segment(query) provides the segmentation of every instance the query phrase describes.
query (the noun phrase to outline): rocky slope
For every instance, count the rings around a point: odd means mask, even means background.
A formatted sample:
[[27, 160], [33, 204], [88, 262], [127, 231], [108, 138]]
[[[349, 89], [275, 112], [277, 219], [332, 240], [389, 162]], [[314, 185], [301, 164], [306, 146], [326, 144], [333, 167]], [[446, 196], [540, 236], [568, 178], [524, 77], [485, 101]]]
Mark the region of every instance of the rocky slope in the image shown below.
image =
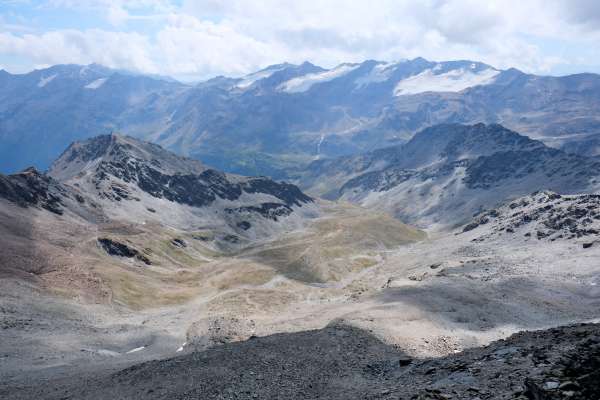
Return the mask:
[[463, 228], [463, 232], [474, 230], [481, 232], [481, 236], [475, 240], [489, 240], [493, 237], [502, 236], [521, 236], [526, 240], [540, 240], [544, 241], [567, 240], [573, 240], [582, 244], [583, 248], [589, 248], [600, 241], [600, 194], [562, 195], [551, 192], [538, 192], [531, 195], [516, 199], [501, 207], [484, 212]]
[[307, 171], [299, 180], [301, 186], [313, 193], [321, 194], [327, 188], [326, 196], [348, 200], [373, 209], [381, 209], [392, 213], [403, 220], [432, 228], [447, 228], [468, 220], [474, 213], [494, 206], [508, 199], [527, 194], [534, 190], [553, 190], [560, 193], [594, 192], [600, 185], [600, 164], [597, 160], [557, 150], [498, 125], [479, 124], [470, 126], [451, 124], [432, 127], [420, 132], [404, 145], [379, 150], [359, 156], [353, 156], [331, 161], [325, 160], [312, 163]]
[[359, 153], [402, 143], [424, 128], [441, 123], [501, 123], [526, 135], [538, 138], [555, 147], [565, 146], [571, 151], [597, 154], [600, 78], [592, 73], [560, 77], [535, 76], [512, 69], [503, 71], [482, 63], [470, 61], [435, 62], [419, 58], [392, 63], [369, 60], [359, 64], [343, 64], [328, 70], [305, 62], [300, 65], [282, 64], [272, 66], [240, 78], [219, 77], [196, 85], [186, 85], [167, 80], [130, 74], [97, 66], [56, 66], [22, 75], [0, 74], [0, 171], [15, 171], [32, 164], [44, 170], [69, 142], [115, 130], [158, 143], [178, 153], [200, 159], [217, 169], [251, 175], [287, 176], [311, 160]]
[[[51, 290], [79, 297], [84, 301], [105, 302], [115, 299], [125, 303], [140, 303], [139, 296], [156, 295], [162, 290], [188, 293], [189, 288], [165, 285], [170, 273], [204, 263], [212, 256], [232, 253], [305, 226], [320, 214], [320, 207], [310, 198], [293, 185], [260, 177], [252, 178], [230, 175], [207, 168], [197, 161], [179, 157], [153, 144], [113, 134], [73, 143], [53, 165], [48, 175], [31, 168], [13, 175], [0, 175], [0, 227], [3, 251], [0, 255], [0, 274], [9, 278], [20, 277]], [[149, 279], [153, 285], [163, 283], [162, 288], [154, 292], [140, 283], [132, 289], [131, 281]], [[141, 274], [129, 269], [153, 267]], [[131, 279], [122, 279], [123, 273]]]
[[78, 398], [83, 399], [100, 399], [109, 396], [124, 399], [197, 399], [280, 399], [304, 399], [311, 398], [346, 399], [350, 398], [373, 399], [564, 399], [593, 400], [600, 396], [599, 380], [600, 354], [600, 326], [589, 324], [556, 328], [543, 331], [523, 332], [481, 348], [476, 348], [438, 359], [414, 359], [381, 342], [366, 332], [346, 326], [332, 326], [321, 330], [268, 336], [171, 359], [139, 364], [106, 376], [85, 378], [80, 376], [19, 391], [0, 387], [8, 399], [22, 399], [41, 394], [48, 399]]
[[96, 199], [109, 218], [136, 221], [157, 222], [167, 226], [192, 231], [211, 229], [224, 246], [234, 247], [271, 236], [276, 233], [299, 228], [305, 219], [315, 217], [319, 212], [313, 200], [291, 184], [276, 182], [264, 177], [249, 178], [227, 174], [206, 167], [198, 161], [177, 156], [154, 144], [115, 134], [111, 134], [73, 143], [51, 166], [48, 175], [65, 185], [82, 191]]
[[[505, 349], [503, 341], [483, 350], [477, 348], [520, 331], [596, 320], [600, 317], [599, 246], [584, 248], [576, 238], [524, 240], [526, 236], [502, 234], [479, 240], [491, 223], [463, 232], [439, 233], [428, 237], [383, 213], [375, 213], [346, 203], [302, 202], [300, 196], [291, 196], [303, 206], [289, 205], [296, 213], [315, 207], [320, 212], [315, 218], [300, 218], [298, 228], [290, 231], [274, 229], [292, 216], [277, 216], [277, 222], [253, 208], [243, 220], [255, 226], [247, 230], [223, 218], [234, 201], [237, 207], [257, 207], [266, 201], [286, 205], [286, 199], [296, 191], [276, 182], [248, 192], [249, 182], [258, 179], [221, 174], [214, 186], [204, 173], [210, 169], [190, 159], [170, 158], [161, 149], [134, 139], [113, 135], [75, 144], [53, 165], [52, 176], [39, 175], [49, 193], [58, 197], [62, 214], [44, 208], [46, 188], [37, 200], [25, 203], [0, 198], [0, 396], [9, 398], [494, 397], [586, 395], [587, 358], [568, 359], [568, 355], [594, 349], [596, 334], [585, 328], [555, 330], [538, 336], [525, 334], [511, 340]], [[524, 153], [544, 149], [537, 144], [499, 127], [482, 126], [458, 129], [446, 138], [443, 130], [428, 142], [435, 145], [436, 158], [413, 142], [413, 155], [396, 161], [418, 169], [419, 161], [453, 165], [471, 153], [495, 155], [483, 145], [487, 134], [500, 138], [493, 144], [506, 152], [524, 149]], [[203, 206], [187, 204], [184, 175], [191, 188], [210, 184], [208, 189], [201, 189], [216, 199], [201, 199]], [[250, 240], [247, 233], [258, 226], [246, 218], [250, 215], [271, 227], [265, 240]], [[2, 193], [14, 193], [29, 187], [25, 177], [7, 177]], [[83, 194], [82, 209], [94, 210], [104, 219], [85, 218], [72, 210], [79, 203], [73, 194]], [[584, 209], [594, 205], [593, 196], [581, 204]], [[237, 200], [228, 200], [229, 193], [243, 192]]]
[[[47, 175], [33, 169], [7, 176], [0, 175], [0, 228], [4, 233], [0, 272], [10, 277], [24, 276], [49, 289], [101, 303], [116, 301], [127, 306], [144, 308], [152, 304], [179, 302], [241, 282], [259, 282], [263, 284], [279, 275], [309, 283], [341, 280], [348, 273], [373, 265], [378, 259], [379, 250], [422, 239], [423, 233], [385, 215], [374, 213], [363, 213], [360, 209], [317, 202], [290, 183], [277, 182], [265, 177], [246, 177], [228, 174], [208, 168], [198, 161], [177, 156], [154, 144], [115, 134], [111, 134], [73, 143], [52, 165]], [[201, 285], [196, 283], [200, 276], [208, 279]], [[230, 259], [236, 255], [247, 262]], [[350, 236], [345, 229], [357, 232]]]
[[85, 220], [96, 221], [102, 221], [104, 217], [98, 207], [98, 203], [94, 201], [92, 197], [77, 188], [65, 185], [48, 175], [40, 172], [31, 166], [20, 173], [9, 175], [0, 175], [0, 198], [24, 208], [30, 207], [43, 209], [60, 216], [67, 210]]

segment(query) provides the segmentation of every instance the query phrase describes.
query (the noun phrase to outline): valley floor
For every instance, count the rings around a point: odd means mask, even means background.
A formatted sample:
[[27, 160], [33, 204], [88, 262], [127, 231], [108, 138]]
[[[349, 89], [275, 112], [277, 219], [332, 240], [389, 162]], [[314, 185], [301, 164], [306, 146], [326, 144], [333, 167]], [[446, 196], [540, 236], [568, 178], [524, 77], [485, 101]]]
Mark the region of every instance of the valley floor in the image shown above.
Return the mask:
[[[224, 271], [269, 270], [264, 280], [239, 282], [226, 274], [223, 282], [210, 278], [215, 290], [178, 304], [150, 306], [135, 309], [117, 304], [87, 304], [53, 296], [22, 279], [1, 279], [0, 395], [4, 398], [59, 398], [103, 398], [107, 386], [129, 389], [109, 394], [113, 398], [136, 398], [146, 390], [145, 398], [247, 398], [254, 393], [260, 393], [257, 398], [277, 398], [272, 384], [253, 386], [261, 382], [280, 382], [291, 398], [317, 398], [348, 398], [347, 393], [365, 393], [355, 398], [398, 398], [398, 387], [414, 387], [413, 394], [418, 395], [417, 387], [435, 390], [421, 393], [426, 398], [437, 398], [438, 386], [443, 393], [449, 372], [430, 372], [428, 365], [451, 364], [464, 357], [470, 372], [477, 361], [468, 357], [492, 351], [487, 349], [461, 351], [485, 345], [523, 330], [542, 329], [579, 322], [592, 322], [600, 320], [600, 245], [584, 248], [576, 241], [545, 242], [508, 235], [484, 241], [474, 241], [482, 232], [436, 235], [419, 242], [394, 246], [371, 246], [361, 255], [346, 249], [353, 259], [368, 259], [337, 275], [325, 278], [318, 266], [339, 267], [335, 260], [349, 261], [342, 248], [357, 243], [333, 235], [349, 228], [337, 219], [337, 226], [321, 232], [293, 232], [284, 238], [263, 244], [235, 257], [213, 261], [203, 269], [218, 268]], [[332, 236], [343, 246], [323, 264], [295, 251]], [[433, 361], [416, 361], [410, 368], [423, 374], [405, 374], [394, 360], [400, 356], [424, 360], [430, 357], [446, 357]], [[507, 365], [494, 364], [500, 374], [515, 366], [527, 370], [521, 359], [525, 354], [501, 357]], [[486, 386], [468, 382], [495, 378], [456, 372], [464, 378], [457, 391]], [[87, 391], [63, 387], [84, 378], [97, 377]], [[302, 258], [303, 276], [290, 275], [289, 259]], [[115, 375], [116, 371], [147, 360], [182, 357], [138, 366]], [[587, 330], [581, 337], [598, 337], [597, 326], [567, 330]], [[541, 360], [532, 378], [542, 378], [548, 369]], [[287, 355], [296, 360], [287, 373], [280, 364]], [[509, 388], [512, 396], [523, 388], [523, 378]], [[323, 373], [332, 362], [339, 367], [334, 374]], [[159, 375], [167, 379], [158, 388], [152, 378]], [[257, 352], [257, 359], [240, 355], [248, 350]], [[566, 356], [569, 343], [562, 341], [560, 353]], [[204, 361], [206, 357], [221, 360], [215, 364]], [[219, 345], [255, 338], [261, 338], [237, 344]], [[508, 345], [505, 355], [518, 352]], [[479, 398], [493, 398], [493, 392], [487, 393]], [[367, 237], [373, 233], [352, 230]], [[176, 364], [181, 373], [171, 371]], [[318, 360], [327, 363], [317, 368]], [[305, 352], [302, 346], [314, 346]], [[264, 360], [264, 368], [255, 363]]]

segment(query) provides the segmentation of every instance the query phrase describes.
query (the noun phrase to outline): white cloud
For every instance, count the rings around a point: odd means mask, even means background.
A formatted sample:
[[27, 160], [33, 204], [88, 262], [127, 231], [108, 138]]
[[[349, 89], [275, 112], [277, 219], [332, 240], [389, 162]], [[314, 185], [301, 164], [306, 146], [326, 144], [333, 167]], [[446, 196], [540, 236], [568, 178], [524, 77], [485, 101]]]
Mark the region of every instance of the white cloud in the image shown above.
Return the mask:
[[61, 31], [53, 31], [41, 34], [32, 34], [16, 35], [9, 33], [0, 33], [0, 54], [8, 54], [25, 57], [33, 64], [79, 63], [84, 64], [96, 62], [115, 68], [125, 68], [152, 73], [158, 73], [159, 69], [151, 58], [148, 50], [151, 46], [147, 38], [136, 33], [110, 32], [99, 30], [88, 30], [84, 31], [72, 30], [63, 30]]
[[[17, 55], [33, 64], [75, 63], [98, 62], [110, 66], [171, 75], [190, 79], [220, 74], [240, 75], [274, 63], [311, 61], [329, 68], [343, 62], [357, 62], [368, 58], [391, 60], [421, 56], [434, 60], [455, 59], [472, 59], [489, 63], [500, 68], [515, 67], [534, 72], [553, 72], [557, 66], [576, 63], [600, 69], [597, 51], [583, 51], [575, 57], [564, 57], [561, 48], [595, 46], [600, 37], [600, 13], [596, 0], [509, 0], [484, 2], [473, 0], [380, 0], [376, 1], [314, 0], [256, 0], [184, 0], [180, 6], [165, 0], [52, 0], [51, 6], [93, 10], [114, 29], [61, 30], [26, 32], [7, 29], [0, 36], [0, 55]], [[131, 26], [147, 20], [148, 27], [136, 33]]]

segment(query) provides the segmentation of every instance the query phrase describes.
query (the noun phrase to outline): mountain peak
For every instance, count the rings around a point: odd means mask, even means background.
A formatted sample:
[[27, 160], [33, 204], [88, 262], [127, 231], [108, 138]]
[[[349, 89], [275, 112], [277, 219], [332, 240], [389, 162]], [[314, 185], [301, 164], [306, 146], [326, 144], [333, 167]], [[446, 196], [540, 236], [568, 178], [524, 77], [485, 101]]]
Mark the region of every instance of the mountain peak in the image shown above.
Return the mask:
[[113, 133], [98, 136], [85, 140], [72, 143], [50, 167], [49, 174], [59, 180], [67, 180], [96, 167], [103, 162], [116, 163], [125, 167], [132, 167], [141, 163], [150, 165], [155, 169], [167, 174], [183, 173], [194, 174], [200, 174], [207, 169], [201, 162], [176, 155], [155, 144], [112, 132]]
[[488, 155], [496, 152], [540, 148], [545, 147], [542, 143], [521, 135], [498, 124], [489, 124], [479, 123], [472, 125], [452, 124], [442, 124], [427, 128], [417, 133], [402, 149], [403, 157], [401, 161], [402, 166], [406, 168], [414, 168], [436, 163]]

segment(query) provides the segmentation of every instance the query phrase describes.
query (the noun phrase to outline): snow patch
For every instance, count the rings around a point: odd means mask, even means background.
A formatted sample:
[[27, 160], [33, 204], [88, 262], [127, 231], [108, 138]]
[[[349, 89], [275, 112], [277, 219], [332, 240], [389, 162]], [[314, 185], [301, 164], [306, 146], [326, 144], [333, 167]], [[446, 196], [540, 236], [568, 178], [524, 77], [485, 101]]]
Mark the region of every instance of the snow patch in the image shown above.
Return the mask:
[[394, 69], [397, 64], [384, 63], [376, 65], [366, 74], [358, 78], [354, 81], [356, 88], [361, 88], [369, 85], [372, 83], [386, 82], [389, 79]]
[[290, 93], [295, 93], [306, 92], [314, 85], [333, 80], [346, 74], [359, 67], [359, 65], [344, 64], [327, 71], [309, 74], [291, 79], [278, 86], [278, 90]]
[[144, 350], [146, 346], [140, 346], [142, 347], [138, 347], [128, 351], [125, 353], [128, 354], [134, 353]]
[[440, 74], [435, 74], [435, 68], [433, 69], [428, 69], [418, 74], [405, 79], [399, 82], [394, 89], [394, 96], [415, 94], [427, 92], [459, 92], [470, 87], [492, 83], [500, 71], [492, 68], [488, 68], [477, 72], [461, 68], [453, 70]]
[[277, 68], [267, 69], [250, 74], [243, 77], [241, 81], [236, 84], [236, 88], [245, 89], [251, 86], [256, 82], [260, 80], [265, 79], [271, 76], [275, 73], [284, 69], [284, 67], [279, 67]]
[[106, 82], [107, 78], [102, 78], [95, 80], [85, 86], [86, 89], [97, 89], [99, 88]]
[[43, 88], [44, 87], [54, 79], [56, 78], [57, 74], [54, 74], [50, 76], [45, 78], [44, 77], [40, 78], [40, 80], [37, 85], [39, 88]]

